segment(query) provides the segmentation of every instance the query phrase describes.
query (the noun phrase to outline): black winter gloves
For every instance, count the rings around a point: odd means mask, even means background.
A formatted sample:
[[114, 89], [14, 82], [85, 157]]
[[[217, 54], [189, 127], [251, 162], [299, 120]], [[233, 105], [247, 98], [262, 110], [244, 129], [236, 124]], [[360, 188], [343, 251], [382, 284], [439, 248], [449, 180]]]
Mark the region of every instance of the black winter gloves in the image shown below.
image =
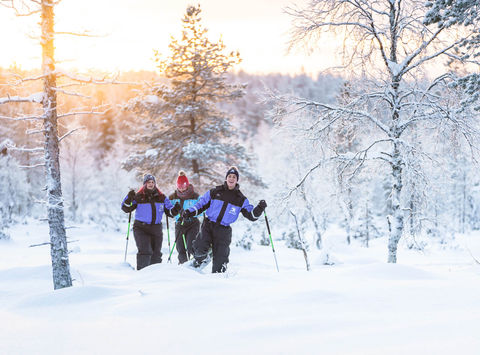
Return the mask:
[[181, 210], [181, 206], [179, 202], [176, 202], [176, 203], [173, 208], [172, 208], [170, 212], [171, 212], [172, 216], [176, 216], [180, 211]]
[[130, 190], [128, 193], [127, 199], [125, 201], [126, 204], [131, 204], [133, 201], [136, 195], [136, 192], [134, 190]]
[[187, 219], [194, 216], [195, 214], [195, 212], [192, 212], [188, 210], [184, 210], [181, 217], [184, 219]]
[[257, 206], [253, 209], [253, 213], [254, 217], [258, 218], [260, 216], [267, 206], [267, 204], [265, 200], [260, 200], [260, 201]]

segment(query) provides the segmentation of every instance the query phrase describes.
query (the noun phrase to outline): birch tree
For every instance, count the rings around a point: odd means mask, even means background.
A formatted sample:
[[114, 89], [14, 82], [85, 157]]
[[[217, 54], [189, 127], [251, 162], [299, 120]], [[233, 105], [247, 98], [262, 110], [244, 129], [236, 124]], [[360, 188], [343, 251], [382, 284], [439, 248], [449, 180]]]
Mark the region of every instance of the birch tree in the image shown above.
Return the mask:
[[[346, 162], [342, 173], [348, 173], [351, 178], [365, 165], [381, 174], [390, 175], [389, 218], [391, 225], [388, 246], [388, 262], [395, 263], [397, 259], [397, 247], [404, 230], [405, 205], [403, 198], [405, 170], [416, 173], [412, 166], [427, 156], [423, 146], [410, 139], [412, 132], [421, 132], [430, 140], [434, 130], [440, 137], [447, 128], [460, 131], [465, 143], [475, 150], [475, 142], [478, 132], [470, 115], [459, 114], [458, 104], [448, 99], [448, 84], [452, 82], [452, 75], [440, 65], [442, 60], [454, 61], [460, 65], [467, 65], [466, 57], [456, 55], [456, 48], [475, 36], [473, 23], [452, 24], [448, 22], [432, 24], [425, 20], [429, 10], [422, 1], [414, 0], [351, 1], [347, 0], [313, 0], [304, 8], [292, 7], [285, 11], [293, 17], [292, 46], [305, 43], [312, 47], [321, 47], [323, 34], [332, 33], [343, 39], [343, 60], [346, 74], [361, 79], [362, 84], [352, 88], [348, 99], [334, 104], [284, 97], [276, 97], [279, 112], [283, 115], [300, 110], [310, 110], [316, 118], [309, 128], [309, 134], [333, 148], [336, 142], [330, 138], [340, 121], [347, 119], [363, 133], [361, 144], [356, 151], [343, 154], [334, 150], [329, 159]], [[305, 172], [305, 176], [323, 164], [312, 162], [312, 168]], [[430, 75], [434, 69], [440, 71], [439, 75]], [[386, 166], [388, 171], [379, 167]], [[448, 143], [448, 139], [440, 140]]]
[[[40, 13], [41, 19], [40, 25], [41, 29], [42, 65], [41, 79], [43, 83], [43, 91], [26, 97], [12, 97], [0, 98], [0, 104], [24, 102], [37, 103], [42, 105], [43, 113], [41, 117], [33, 117], [29, 119], [41, 119], [43, 123], [44, 145], [44, 160], [47, 196], [47, 211], [50, 234], [50, 244], [54, 289], [73, 286], [70, 270], [64, 218], [63, 202], [60, 178], [59, 153], [59, 142], [57, 122], [57, 99], [54, 50], [54, 12], [55, 2], [51, 0], [43, 0], [39, 2], [35, 1], [29, 14]], [[42, 148], [32, 148], [37, 151]], [[39, 8], [34, 5], [38, 4]]]
[[[58, 123], [59, 119], [85, 114], [101, 114], [93, 110], [85, 112], [80, 111], [63, 113], [58, 113], [57, 98], [58, 93], [83, 96], [77, 93], [68, 91], [69, 87], [86, 83], [105, 83], [105, 80], [98, 81], [94, 79], [71, 74], [56, 68], [54, 39], [57, 33], [54, 29], [55, 18], [54, 10], [59, 2], [52, 0], [26, 0], [24, 1], [2, 1], [1, 4], [12, 9], [20, 16], [35, 16], [40, 15], [40, 41], [42, 52], [41, 75], [26, 78], [18, 77], [10, 84], [11, 88], [21, 85], [26, 82], [41, 81], [43, 87], [42, 91], [26, 96], [13, 96], [7, 93], [6, 97], [0, 97], [0, 105], [20, 103], [27, 103], [31, 106], [40, 105], [41, 109], [32, 109], [32, 113], [19, 115], [11, 117], [4, 116], [0, 118], [11, 121], [27, 121], [41, 123], [41, 127], [27, 133], [32, 134], [43, 134], [43, 147], [10, 147], [15, 150], [34, 153], [43, 153], [43, 161], [30, 167], [42, 165], [45, 169], [46, 205], [50, 239], [50, 249], [54, 289], [58, 289], [72, 286], [65, 225], [64, 210], [64, 200], [62, 195], [61, 176], [59, 157], [60, 153], [59, 142], [73, 133], [76, 129], [66, 132], [60, 137]], [[64, 82], [59, 86], [57, 82], [61, 77]]]

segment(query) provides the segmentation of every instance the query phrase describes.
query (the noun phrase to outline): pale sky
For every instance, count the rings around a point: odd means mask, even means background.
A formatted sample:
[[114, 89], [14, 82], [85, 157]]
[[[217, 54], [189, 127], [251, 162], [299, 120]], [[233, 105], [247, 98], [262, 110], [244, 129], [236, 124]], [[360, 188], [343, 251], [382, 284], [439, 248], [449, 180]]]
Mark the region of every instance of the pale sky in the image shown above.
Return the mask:
[[[239, 50], [243, 63], [235, 69], [243, 69], [251, 73], [300, 73], [303, 68], [306, 73], [313, 75], [335, 64], [332, 49], [323, 44], [318, 53], [311, 55], [301, 52], [287, 54], [288, 33], [291, 25], [291, 18], [281, 10], [289, 4], [304, 4], [307, 0], [198, 0], [193, 2], [184, 0], [84, 0], [78, 1], [64, 0], [56, 9], [56, 31], [81, 32], [85, 30], [101, 37], [90, 38], [86, 37], [56, 36], [56, 59], [62, 62], [59, 66], [65, 68], [76, 68], [82, 70], [94, 68], [110, 71], [142, 70], [155, 70], [152, 51], [156, 49], [167, 55], [170, 36], [179, 37], [181, 32], [181, 21], [187, 5], [200, 3], [202, 8], [202, 23], [209, 31], [209, 38], [215, 42], [221, 35], [228, 50]], [[2, 49], [0, 53], [0, 66], [7, 67], [15, 63], [26, 69], [40, 67], [41, 50], [37, 40], [31, 37], [39, 34], [38, 18], [15, 17], [12, 10], [0, 7], [0, 30], [2, 34]]]

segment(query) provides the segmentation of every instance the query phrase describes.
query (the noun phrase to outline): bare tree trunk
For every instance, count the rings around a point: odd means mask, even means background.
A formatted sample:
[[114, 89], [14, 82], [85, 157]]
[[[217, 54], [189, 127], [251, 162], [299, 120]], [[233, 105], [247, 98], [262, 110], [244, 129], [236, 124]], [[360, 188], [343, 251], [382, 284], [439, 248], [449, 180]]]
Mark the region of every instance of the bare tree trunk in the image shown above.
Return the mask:
[[[312, 213], [312, 209], [311, 205], [308, 200], [305, 191], [305, 187], [303, 184], [301, 187], [301, 196], [305, 203], [309, 214], [312, 221], [314, 225], [315, 231], [314, 243], [318, 249], [322, 249], [322, 235], [320, 229], [319, 223], [317, 221], [313, 212]], [[300, 171], [300, 166], [299, 168], [297, 163], [298, 171]]]
[[193, 159], [192, 162], [192, 166], [193, 174], [194, 178], [193, 179], [196, 185], [196, 186], [200, 187], [201, 180], [200, 177], [200, 170], [198, 162], [196, 159]]
[[394, 142], [394, 147], [392, 157], [392, 168], [393, 184], [391, 196], [392, 206], [391, 216], [392, 216], [392, 223], [388, 246], [388, 263], [396, 263], [397, 259], [397, 251], [398, 243], [403, 233], [403, 220], [404, 218], [400, 203], [401, 203], [401, 192], [403, 187], [402, 178], [402, 161], [399, 149], [398, 142]]
[[347, 243], [350, 244], [351, 240], [352, 228], [351, 228], [353, 217], [353, 204], [351, 198], [351, 188], [349, 187], [345, 188], [343, 181], [343, 177], [339, 177], [340, 181], [340, 193], [341, 195], [339, 199], [340, 205], [344, 214], [345, 225], [345, 229], [347, 234]]
[[71, 200], [71, 205], [70, 209], [72, 214], [72, 220], [76, 222], [76, 214], [78, 206], [78, 203], [76, 199], [76, 174], [77, 168], [76, 170], [77, 158], [77, 152], [73, 152], [72, 163], [72, 173], [71, 190], [72, 188], [71, 196], [72, 202]]
[[313, 213], [313, 212], [310, 211], [310, 215], [312, 220], [314, 224], [315, 230], [316, 231], [315, 234], [316, 235], [314, 243], [316, 245], [317, 249], [322, 249], [323, 245], [322, 239], [322, 235], [320, 229], [320, 227]]
[[370, 216], [368, 202], [367, 200], [366, 205], [366, 209], [365, 207], [366, 213], [365, 217], [366, 219], [366, 227], [365, 240], [365, 244], [367, 248], [369, 247], [370, 233], [369, 235], [370, 229]]
[[299, 239], [303, 253], [306, 264], [306, 267], [307, 271], [310, 271], [310, 266], [308, 258], [308, 253], [307, 255], [305, 243], [300, 233], [300, 232], [296, 215], [291, 211], [290, 212], [295, 220], [297, 231]]
[[[397, 253], [398, 243], [403, 233], [404, 224], [403, 226], [404, 215], [401, 206], [401, 193], [403, 188], [402, 177], [402, 173], [403, 161], [400, 149], [400, 140], [401, 133], [399, 127], [400, 114], [399, 109], [401, 100], [399, 97], [399, 88], [402, 77], [397, 73], [391, 72], [391, 107], [392, 119], [391, 123], [390, 134], [393, 139], [393, 146], [391, 158], [392, 180], [392, 189], [391, 198], [392, 204], [391, 209], [392, 223], [392, 227], [389, 238], [388, 247], [388, 263], [396, 263], [397, 259]], [[393, 63], [398, 63], [397, 53], [398, 35], [397, 17], [399, 8], [397, 4], [390, 2], [390, 35], [391, 39], [390, 54], [390, 61]]]
[[466, 172], [464, 169], [462, 179], [463, 177], [462, 186], [462, 196], [461, 217], [461, 233], [465, 233], [466, 213], [467, 193], [467, 181]]
[[72, 286], [72, 281], [70, 273], [68, 252], [64, 219], [64, 212], [60, 176], [59, 151], [59, 142], [57, 124], [57, 110], [56, 83], [54, 53], [54, 5], [53, 0], [42, 0], [41, 24], [42, 32], [41, 40], [42, 48], [42, 70], [44, 77], [44, 98], [43, 98], [45, 142], [45, 164], [47, 195], [47, 209], [50, 232], [51, 255], [54, 287], [56, 289]]

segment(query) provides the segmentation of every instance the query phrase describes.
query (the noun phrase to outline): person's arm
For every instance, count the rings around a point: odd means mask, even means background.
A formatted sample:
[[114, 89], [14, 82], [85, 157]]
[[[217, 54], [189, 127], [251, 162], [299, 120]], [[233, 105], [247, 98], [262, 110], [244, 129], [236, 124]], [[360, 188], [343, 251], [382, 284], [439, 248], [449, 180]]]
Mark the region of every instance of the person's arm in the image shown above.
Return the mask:
[[205, 193], [205, 194], [201, 196], [195, 205], [189, 208], [184, 211], [182, 217], [187, 218], [200, 214], [206, 210], [210, 204], [211, 198], [211, 190], [210, 190]]
[[246, 198], [242, 206], [241, 212], [244, 217], [252, 221], [255, 221], [260, 217], [267, 205], [265, 201], [266, 200], [261, 200], [258, 205], [254, 208], [253, 207], [249, 202], [247, 198]]
[[[181, 204], [180, 207], [179, 209], [178, 207], [178, 211], [172, 209], [172, 210], [167, 209], [165, 205], [164, 206], [164, 211], [168, 217], [172, 218], [176, 215], [181, 211]], [[169, 196], [169, 198], [170, 202], [175, 206], [181, 202], [181, 200], [174, 198], [173, 197], [174, 194], [173, 194]], [[173, 212], [178, 212], [174, 214]]]
[[179, 202], [175, 202], [177, 203], [174, 205], [172, 203], [169, 199], [169, 198], [165, 196], [164, 203], [164, 208], [167, 215], [172, 216], [172, 217], [178, 214], [181, 208]]
[[123, 211], [127, 213], [131, 212], [137, 208], [137, 203], [135, 200], [135, 198], [136, 194], [134, 190], [130, 190], [126, 197], [124, 199], [121, 207]]

